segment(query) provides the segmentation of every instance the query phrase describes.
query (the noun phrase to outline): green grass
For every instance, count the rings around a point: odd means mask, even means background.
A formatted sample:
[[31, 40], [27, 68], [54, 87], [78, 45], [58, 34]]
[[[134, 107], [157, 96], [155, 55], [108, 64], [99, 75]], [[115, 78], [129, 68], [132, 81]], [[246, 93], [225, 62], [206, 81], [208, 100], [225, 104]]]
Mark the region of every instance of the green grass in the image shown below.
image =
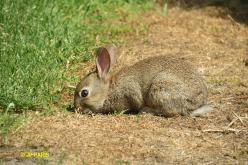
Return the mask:
[[10, 110], [11, 110], [11, 107], [8, 107], [5, 113], [1, 113], [0, 120], [0, 133], [2, 140], [1, 142], [4, 144], [8, 144], [8, 140], [7, 135], [9, 134], [10, 130], [15, 130], [21, 127], [26, 120], [27, 119], [25, 115], [11, 114], [7, 112]]
[[[43, 106], [51, 100], [52, 93], [54, 93], [66, 79], [66, 69], [65, 64], [69, 62], [77, 62], [90, 60], [92, 51], [99, 44], [111, 42], [115, 42], [119, 34], [132, 31], [131, 27], [125, 24], [121, 24], [118, 20], [130, 17], [135, 13], [151, 7], [150, 3], [139, 0], [134, 1], [114, 0], [84, 0], [66, 1], [60, 0], [54, 1], [22, 0], [2, 0], [0, 5], [1, 7], [0, 24], [1, 44], [0, 52], [1, 56], [0, 67], [1, 65], [0, 94], [0, 106], [5, 109], [10, 103], [14, 103], [16, 108], [32, 108], [38, 106]], [[98, 36], [100, 43], [96, 43], [96, 36]], [[113, 23], [115, 19], [117, 22]]]
[[69, 82], [73, 81], [71, 77], [67, 77], [68, 73], [73, 74], [66, 66], [67, 63], [74, 65], [86, 61], [91, 60], [93, 50], [100, 45], [107, 43], [114, 43], [119, 44], [118, 36], [124, 33], [128, 33], [134, 31], [137, 27], [133, 27], [126, 22], [137, 19], [137, 14], [143, 11], [151, 9], [153, 6], [152, 1], [146, 0], [58, 0], [50, 1], [46, 0], [42, 1], [36, 0], [1, 0], [0, 3], [0, 97], [0, 109], [2, 114], [0, 118], [0, 122], [1, 132], [5, 132], [2, 128], [12, 125], [18, 119], [10, 117], [11, 123], [5, 124], [8, 119], [7, 115], [17, 110], [22, 113], [24, 110], [41, 108], [44, 109], [49, 109], [49, 105], [55, 101], [59, 101], [60, 92], [65, 82]]

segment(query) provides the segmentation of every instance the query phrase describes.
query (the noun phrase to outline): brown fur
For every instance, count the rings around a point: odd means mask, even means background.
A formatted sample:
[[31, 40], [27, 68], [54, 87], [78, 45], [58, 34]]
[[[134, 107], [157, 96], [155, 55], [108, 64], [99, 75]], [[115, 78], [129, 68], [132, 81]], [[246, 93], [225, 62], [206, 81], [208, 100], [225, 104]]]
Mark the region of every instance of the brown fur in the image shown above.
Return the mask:
[[[75, 106], [80, 109], [84, 114], [90, 111], [96, 113], [101, 113], [112, 112], [118, 110], [130, 110], [130, 109], [152, 113], [159, 115], [170, 116], [174, 114], [179, 114], [186, 115], [206, 104], [207, 100], [207, 90], [203, 81], [191, 64], [182, 59], [165, 56], [154, 57], [148, 58], [137, 63], [130, 67], [126, 67], [122, 69], [116, 74], [107, 78], [107, 81], [102, 81], [97, 72], [94, 72], [85, 77], [78, 85], [75, 94]], [[88, 86], [91, 90], [89, 96], [85, 98], [79, 97], [78, 93], [79, 93], [81, 89]]]

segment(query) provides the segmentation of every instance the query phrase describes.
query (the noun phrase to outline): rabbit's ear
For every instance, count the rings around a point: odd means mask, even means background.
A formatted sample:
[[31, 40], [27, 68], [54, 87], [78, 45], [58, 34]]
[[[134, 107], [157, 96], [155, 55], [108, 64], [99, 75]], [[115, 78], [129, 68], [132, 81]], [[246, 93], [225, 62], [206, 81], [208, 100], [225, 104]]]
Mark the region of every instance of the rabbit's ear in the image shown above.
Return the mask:
[[107, 49], [107, 50], [110, 56], [110, 61], [111, 59], [110, 64], [111, 62], [110, 66], [110, 69], [112, 69], [116, 62], [118, 58], [118, 52], [117, 47], [113, 44], [111, 44], [104, 47]]
[[98, 74], [100, 78], [105, 80], [109, 71], [111, 63], [111, 59], [110, 55], [108, 51], [105, 47], [100, 47], [102, 48], [98, 48], [96, 54], [97, 55], [96, 59], [96, 63]]

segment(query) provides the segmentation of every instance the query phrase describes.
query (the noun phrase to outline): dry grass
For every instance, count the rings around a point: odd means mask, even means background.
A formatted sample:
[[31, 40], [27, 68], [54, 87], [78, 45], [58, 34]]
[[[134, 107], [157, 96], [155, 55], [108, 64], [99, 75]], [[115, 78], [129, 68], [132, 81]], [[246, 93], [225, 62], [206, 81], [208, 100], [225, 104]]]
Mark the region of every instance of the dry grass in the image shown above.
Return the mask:
[[[171, 118], [165, 118], [148, 115], [97, 115], [92, 117], [83, 115], [59, 113], [52, 116], [35, 118], [26, 125], [18, 134], [14, 134], [9, 137], [11, 146], [19, 148], [28, 147], [45, 148], [53, 155], [49, 158], [52, 162], [59, 159], [63, 160], [64, 164], [98, 164], [200, 164], [248, 164], [248, 76], [248, 68], [245, 62], [248, 55], [248, 26], [236, 22], [227, 15], [224, 9], [211, 7], [201, 9], [183, 10], [179, 8], [170, 9], [168, 17], [163, 17], [153, 13], [148, 13], [143, 15], [144, 20], [149, 26], [148, 36], [144, 38], [136, 35], [132, 36], [123, 36], [124, 44], [120, 48], [121, 57], [119, 61], [119, 68], [125, 65], [130, 65], [142, 59], [155, 55], [168, 54], [182, 56], [196, 65], [203, 74], [209, 88], [209, 101], [215, 109], [205, 118], [191, 118], [178, 116]], [[83, 76], [94, 64], [83, 64], [86, 68], [77, 75]], [[73, 95], [68, 97], [72, 99]]]

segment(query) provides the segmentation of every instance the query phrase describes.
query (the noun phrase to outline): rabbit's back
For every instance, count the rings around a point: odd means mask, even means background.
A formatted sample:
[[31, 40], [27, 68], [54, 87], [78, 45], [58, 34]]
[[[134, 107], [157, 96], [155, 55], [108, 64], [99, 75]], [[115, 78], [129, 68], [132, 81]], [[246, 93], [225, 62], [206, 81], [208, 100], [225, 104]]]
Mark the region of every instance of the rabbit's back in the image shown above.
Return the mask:
[[[114, 98], [118, 98], [122, 96], [123, 103], [119, 103], [125, 107], [129, 107], [139, 109], [145, 106], [150, 106], [150, 108], [156, 108], [159, 112], [164, 114], [168, 111], [175, 111], [180, 113], [185, 114], [198, 108], [206, 103], [207, 99], [207, 90], [202, 78], [191, 64], [187, 62], [182, 58], [171, 57], [165, 56], [158, 56], [145, 59], [137, 63], [132, 66], [123, 68], [120, 72], [116, 74], [115, 81], [116, 79], [115, 85], [116, 83], [115, 91], [111, 91], [112, 97]], [[129, 97], [129, 100], [124, 98]]]
[[189, 86], [194, 88], [193, 84], [201, 88], [205, 88], [205, 85], [202, 78], [192, 64], [186, 61], [182, 58], [173, 57], [167, 56], [157, 56], [155, 57], [151, 57], [138, 62], [132, 66], [126, 67], [120, 70], [120, 72], [116, 74], [116, 78], [114, 78], [119, 80], [119, 83], [124, 82], [122, 83], [126, 83], [126, 81], [136, 81], [140, 86], [144, 88], [143, 90], [146, 90], [155, 76], [162, 72], [166, 72], [166, 73], [174, 75], [187, 84], [191, 85]]

